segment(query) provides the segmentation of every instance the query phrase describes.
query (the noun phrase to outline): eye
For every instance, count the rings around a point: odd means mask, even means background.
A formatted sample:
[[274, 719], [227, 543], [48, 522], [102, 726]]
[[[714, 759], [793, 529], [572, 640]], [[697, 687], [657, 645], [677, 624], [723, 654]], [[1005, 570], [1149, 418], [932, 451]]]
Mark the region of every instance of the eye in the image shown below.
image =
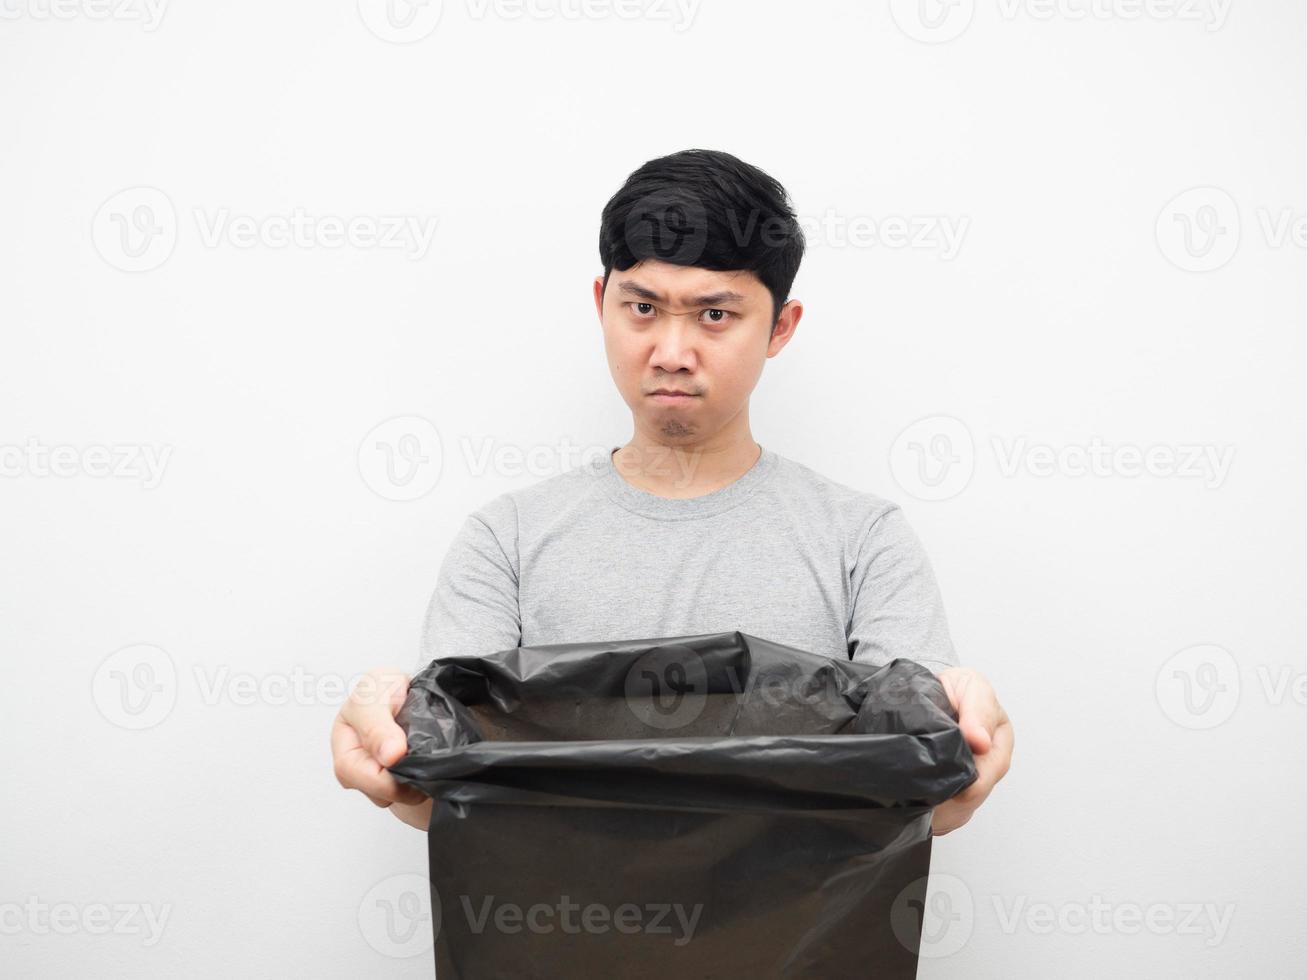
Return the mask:
[[[705, 311], [709, 315], [711, 323], [718, 324], [726, 323], [731, 318], [735, 316], [733, 312], [720, 309], [710, 309]], [[720, 318], [712, 315], [715, 314], [720, 314]]]
[[645, 302], [635, 302], [628, 305], [634, 308], [639, 318], [647, 318], [653, 312], [654, 308], [652, 304]]

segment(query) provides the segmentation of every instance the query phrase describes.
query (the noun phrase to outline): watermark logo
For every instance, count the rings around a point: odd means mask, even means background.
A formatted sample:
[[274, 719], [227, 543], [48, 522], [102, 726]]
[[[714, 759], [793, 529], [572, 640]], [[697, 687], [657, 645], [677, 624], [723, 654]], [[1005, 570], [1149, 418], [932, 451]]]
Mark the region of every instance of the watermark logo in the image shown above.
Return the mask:
[[1219, 646], [1211, 644], [1199, 644], [1179, 651], [1165, 661], [1158, 670], [1155, 681], [1156, 697], [1161, 710], [1170, 720], [1184, 728], [1198, 730], [1214, 728], [1230, 718], [1239, 703], [1241, 686], [1238, 664], [1230, 652]]
[[440, 928], [441, 908], [438, 896], [427, 878], [419, 874], [405, 873], [390, 876], [377, 883], [366, 893], [359, 905], [357, 919], [360, 932], [369, 946], [379, 953], [392, 958], [410, 958], [430, 952]]
[[159, 267], [172, 255], [177, 240], [177, 216], [171, 201], [164, 192], [155, 187], [139, 186], [122, 190], [107, 199], [99, 208], [92, 221], [92, 239], [97, 252], [111, 266], [125, 272], [145, 272]]
[[443, 13], [443, 0], [358, 0], [357, 7], [359, 15], [368, 30], [381, 40], [389, 43], [404, 44], [416, 42], [428, 36], [436, 29]]
[[170, 655], [159, 647], [147, 644], [137, 644], [120, 649], [104, 659], [93, 676], [92, 697], [102, 716], [118, 727], [131, 730], [144, 730], [155, 726], [167, 718], [175, 705], [178, 688], [176, 667]]
[[1211, 272], [1223, 267], [1233, 259], [1240, 245], [1241, 221], [1238, 205], [1229, 193], [1217, 187], [1196, 187], [1182, 192], [1167, 203], [1157, 218], [1155, 232], [1158, 245], [1163, 255], [1178, 268], [1192, 272]]
[[958, 419], [950, 416], [933, 416], [916, 421], [903, 430], [893, 443], [889, 455], [890, 470], [898, 485], [915, 498], [927, 501], [941, 501], [959, 495], [970, 482], [975, 468], [975, 445], [969, 428]]
[[916, 949], [921, 958], [941, 958], [953, 955], [964, 947], [974, 931], [975, 907], [971, 891], [963, 880], [950, 874], [932, 873], [914, 881], [900, 891], [889, 910], [891, 927], [898, 941], [908, 949]]
[[955, 39], [965, 32], [972, 22], [975, 10], [975, 0], [890, 0], [890, 11], [894, 22], [905, 35], [918, 42], [933, 44], [945, 43]]
[[624, 231], [628, 249], [637, 256], [647, 255], [660, 260], [681, 265], [693, 265], [701, 256], [707, 243], [708, 223], [705, 208], [696, 195], [685, 190], [670, 188], [647, 195], [634, 205], [628, 214]]
[[1175, 197], [1162, 210], [1155, 225], [1159, 251], [1176, 267], [1189, 272], [1211, 272], [1222, 268], [1234, 259], [1242, 246], [1252, 243], [1257, 237], [1268, 250], [1277, 251], [1291, 246], [1307, 251], [1307, 213], [1293, 207], [1258, 206], [1250, 209], [1256, 220], [1244, 227], [1241, 207], [1229, 192], [1217, 187], [1199, 187], [1185, 191]]
[[653, 648], [637, 658], [628, 670], [625, 680], [625, 703], [635, 717], [649, 727], [662, 730], [680, 729], [695, 722], [705, 708], [707, 689], [707, 671], [702, 659], [694, 649], [685, 645], [672, 644]]
[[416, 500], [428, 494], [440, 481], [443, 459], [443, 450], [439, 432], [433, 422], [418, 416], [403, 416], [390, 419], [373, 428], [360, 443], [357, 456], [360, 475], [367, 486], [384, 499], [404, 502]]

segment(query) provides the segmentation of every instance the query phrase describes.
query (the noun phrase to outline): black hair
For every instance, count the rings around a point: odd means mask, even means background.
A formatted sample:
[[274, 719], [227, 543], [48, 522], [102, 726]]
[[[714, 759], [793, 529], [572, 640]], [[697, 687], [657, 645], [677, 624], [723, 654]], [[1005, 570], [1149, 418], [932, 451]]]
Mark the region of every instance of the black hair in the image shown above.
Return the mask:
[[604, 269], [603, 290], [613, 269], [623, 272], [646, 258], [718, 271], [753, 271], [773, 297], [772, 331], [787, 300], [804, 252], [805, 237], [783, 186], [765, 172], [724, 151], [688, 149], [649, 161], [632, 173], [603, 209], [600, 232], [600, 257]]

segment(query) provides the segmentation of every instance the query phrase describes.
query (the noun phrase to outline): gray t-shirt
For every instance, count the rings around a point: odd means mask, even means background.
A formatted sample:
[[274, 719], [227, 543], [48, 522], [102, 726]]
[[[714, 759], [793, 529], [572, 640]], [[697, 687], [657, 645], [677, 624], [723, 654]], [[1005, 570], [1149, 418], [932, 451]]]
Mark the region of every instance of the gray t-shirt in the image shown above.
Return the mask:
[[606, 454], [528, 487], [501, 494], [466, 518], [442, 564], [423, 630], [420, 667], [437, 656], [486, 654], [520, 646], [700, 635], [735, 630], [808, 651], [878, 665], [903, 656], [936, 671], [958, 664], [937, 585], [927, 557], [897, 504], [837, 483], [763, 446], [759, 460], [735, 482], [714, 492], [688, 499], [667, 499], [631, 486]]

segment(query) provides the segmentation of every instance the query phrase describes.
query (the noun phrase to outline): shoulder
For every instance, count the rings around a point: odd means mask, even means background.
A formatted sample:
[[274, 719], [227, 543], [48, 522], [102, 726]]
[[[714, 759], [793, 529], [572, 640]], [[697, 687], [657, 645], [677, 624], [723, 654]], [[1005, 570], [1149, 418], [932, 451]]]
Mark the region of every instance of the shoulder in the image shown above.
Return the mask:
[[857, 540], [864, 538], [873, 527], [895, 523], [902, 520], [902, 510], [896, 502], [875, 492], [856, 488], [831, 478], [800, 462], [777, 454], [777, 479], [774, 489], [790, 500], [793, 506], [807, 509], [813, 519], [829, 521], [843, 529], [848, 536]]
[[502, 492], [475, 509], [468, 515], [468, 522], [483, 525], [502, 538], [516, 538], [523, 527], [538, 526], [568, 509], [584, 503], [597, 489], [598, 468], [594, 459], [588, 459], [574, 464], [558, 473], [541, 479], [529, 485]]

